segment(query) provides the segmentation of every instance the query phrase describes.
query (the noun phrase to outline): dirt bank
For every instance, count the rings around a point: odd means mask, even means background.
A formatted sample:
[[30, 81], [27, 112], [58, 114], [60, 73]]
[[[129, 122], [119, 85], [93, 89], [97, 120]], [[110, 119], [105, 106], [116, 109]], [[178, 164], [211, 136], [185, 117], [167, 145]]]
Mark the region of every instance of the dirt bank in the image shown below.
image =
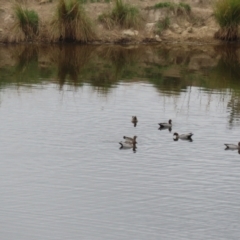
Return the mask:
[[[188, 3], [191, 7], [191, 14], [175, 14], [175, 13], [165, 9], [154, 10], [149, 8], [157, 3], [165, 1], [159, 0], [129, 0], [128, 2], [138, 7], [144, 17], [144, 25], [139, 29], [123, 29], [115, 28], [111, 30], [106, 29], [98, 20], [98, 16], [109, 9], [113, 6], [113, 2], [107, 3], [103, 2], [89, 3], [91, 2], [85, 4], [85, 8], [92, 20], [96, 28], [97, 37], [93, 43], [129, 43], [134, 44], [152, 42], [173, 41], [182, 42], [215, 43], [220, 42], [214, 38], [214, 33], [218, 30], [218, 26], [215, 21], [213, 15], [212, 1], [208, 0], [194, 0], [182, 1], [180, 2]], [[49, 38], [46, 37], [49, 30], [49, 26], [54, 14], [58, 0], [50, 0], [27, 0], [27, 6], [32, 9], [33, 9], [38, 13], [41, 20], [39, 37], [37, 41], [42, 42], [50, 42]], [[12, 29], [15, 21], [13, 13], [13, 1], [0, 0], [0, 42], [13, 42], [16, 40], [15, 31]], [[160, 33], [156, 33], [156, 23], [160, 20], [165, 18], [167, 15], [170, 20], [169, 28]], [[180, 1], [173, 1], [171, 2], [179, 3]]]

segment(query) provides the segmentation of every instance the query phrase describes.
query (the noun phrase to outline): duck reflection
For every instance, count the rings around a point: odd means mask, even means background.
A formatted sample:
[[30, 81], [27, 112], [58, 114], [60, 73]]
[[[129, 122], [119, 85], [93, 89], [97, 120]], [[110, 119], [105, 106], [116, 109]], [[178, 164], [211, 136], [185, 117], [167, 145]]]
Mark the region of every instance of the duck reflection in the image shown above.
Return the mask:
[[[182, 139], [181, 140], [190, 142], [194, 142], [193, 141], [192, 139]], [[180, 139], [176, 138], [173, 138], [174, 141], [178, 141]]]
[[162, 130], [169, 130], [170, 133], [172, 130], [172, 128], [170, 127], [165, 127], [161, 126], [157, 129]]
[[225, 147], [225, 151], [236, 151], [237, 150], [238, 154], [240, 154], [240, 149], [234, 149], [226, 148]]

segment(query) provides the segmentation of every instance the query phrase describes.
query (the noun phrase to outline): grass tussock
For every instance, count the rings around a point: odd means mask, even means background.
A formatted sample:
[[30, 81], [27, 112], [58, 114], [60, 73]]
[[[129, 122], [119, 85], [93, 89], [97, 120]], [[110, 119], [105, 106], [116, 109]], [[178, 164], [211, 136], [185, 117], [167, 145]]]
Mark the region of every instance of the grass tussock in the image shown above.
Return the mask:
[[90, 3], [108, 3], [111, 1], [109, 0], [78, 0], [79, 2], [85, 4], [89, 2]]
[[125, 3], [121, 0], [115, 0], [115, 4], [111, 12], [107, 13], [103, 13], [103, 14], [99, 16], [99, 21], [105, 24], [106, 27], [110, 29], [114, 26], [117, 25], [124, 28], [138, 28], [141, 26], [142, 22], [142, 18], [140, 12], [138, 8]]
[[152, 9], [161, 9], [166, 8], [174, 12], [179, 15], [182, 14], [190, 14], [191, 10], [191, 8], [189, 4], [183, 3], [181, 2], [177, 4], [172, 2], [161, 2], [156, 4], [152, 7], [149, 8]]
[[55, 18], [52, 23], [53, 29], [53, 37], [58, 36], [59, 40], [70, 42], [76, 41], [85, 43], [95, 39], [96, 35], [92, 24], [83, 7], [77, 0], [59, 0], [59, 1]]
[[14, 15], [16, 19], [16, 22], [14, 26], [15, 29], [17, 33], [18, 32], [20, 31], [20, 35], [23, 35], [21, 40], [32, 40], [33, 38], [37, 36], [39, 28], [39, 17], [37, 13], [33, 10], [30, 10], [26, 8], [22, 5], [18, 3], [17, 2], [14, 6]]
[[237, 40], [239, 38], [238, 33], [238, 26], [240, 22], [240, 0], [218, 0], [215, 5], [214, 11], [214, 15], [216, 20], [220, 26], [220, 30], [215, 34], [215, 37], [222, 40], [231, 41]]
[[167, 29], [168, 27], [169, 29], [170, 24], [170, 20], [168, 16], [167, 15], [164, 19], [160, 20], [156, 23], [156, 28], [155, 33], [160, 35], [162, 32], [163, 31]]

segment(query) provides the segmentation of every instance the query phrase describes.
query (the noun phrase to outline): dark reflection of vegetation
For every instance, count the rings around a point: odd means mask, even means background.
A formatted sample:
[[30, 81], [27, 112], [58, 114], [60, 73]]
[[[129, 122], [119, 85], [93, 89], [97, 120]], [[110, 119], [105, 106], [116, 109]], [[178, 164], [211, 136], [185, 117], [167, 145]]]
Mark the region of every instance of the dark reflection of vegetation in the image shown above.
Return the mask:
[[28, 48], [23, 47], [19, 52], [15, 52], [17, 53], [17, 64], [15, 70], [15, 74], [18, 83], [22, 83], [26, 84], [31, 83], [36, 83], [38, 80], [36, 73], [38, 72], [38, 48], [31, 46]]
[[233, 87], [236, 83], [239, 84], [240, 74], [240, 63], [238, 58], [237, 53], [238, 48], [234, 45], [229, 45], [225, 46], [219, 46], [215, 47], [216, 51], [220, 53], [221, 57], [216, 67], [213, 72], [213, 79], [218, 81], [218, 86], [220, 82], [221, 83], [223, 87]]
[[216, 47], [216, 51], [220, 51], [221, 57], [216, 67], [212, 73], [212, 78], [215, 84], [214, 85], [215, 88], [219, 88], [219, 86], [223, 88], [228, 88], [231, 92], [231, 98], [229, 102], [228, 103], [228, 107], [230, 110], [229, 122], [230, 126], [232, 126], [235, 118], [240, 116], [240, 95], [239, 91], [240, 77], [240, 60], [238, 55], [237, 54], [238, 48], [234, 45], [226, 45], [228, 46]]
[[[17, 86], [32, 84], [37, 84], [41, 83], [41, 82], [38, 77], [38, 64], [38, 48], [30, 46], [27, 50], [24, 46], [20, 46], [20, 47], [12, 49], [10, 49], [14, 58], [15, 65], [12, 67], [4, 68], [0, 75], [0, 85], [2, 86], [14, 83]], [[1, 61], [5, 63], [5, 57], [3, 54]], [[4, 76], [6, 73], [7, 77], [7, 80], [5, 76]]]
[[16, 47], [0, 48], [0, 86], [3, 88], [11, 84], [15, 86], [30, 86], [48, 81], [48, 82], [57, 83], [60, 89], [65, 85], [73, 85], [74, 88], [79, 87], [86, 83], [93, 87], [93, 89], [105, 94], [114, 86], [120, 82], [125, 82], [148, 81], [163, 95], [176, 97], [193, 86], [199, 87], [209, 94], [210, 97], [213, 91], [218, 91], [219, 95], [223, 100], [226, 95], [226, 90], [230, 92], [231, 99], [228, 104], [230, 111], [230, 126], [240, 113], [240, 48], [232, 45], [215, 47], [209, 46], [180, 46], [166, 45], [165, 47], [151, 46], [132, 47], [112, 46], [90, 46], [68, 45], [41, 46], [27, 45], [20, 45]]
[[146, 77], [150, 80], [160, 93], [167, 95], [178, 95], [187, 88], [189, 82], [183, 80], [183, 74], [182, 72], [185, 67], [189, 61], [189, 56], [187, 53], [183, 54], [178, 51], [173, 54], [173, 51], [169, 48], [163, 48], [157, 49], [157, 55], [159, 58], [159, 62], [153, 63], [148, 66], [145, 70]]
[[61, 89], [66, 82], [66, 80], [69, 76], [70, 81], [76, 86], [81, 85], [81, 81], [79, 81], [79, 75], [80, 73], [89, 62], [91, 58], [92, 53], [93, 53], [95, 48], [91, 46], [88, 46], [80, 47], [76, 45], [72, 46], [73, 45], [66, 45], [65, 47], [61, 47], [55, 48], [53, 52], [52, 53], [52, 57], [57, 65], [57, 78], [60, 88]]
[[89, 80], [90, 84], [100, 91], [107, 92], [110, 87], [111, 87], [119, 81], [124, 78], [125, 80], [132, 79], [137, 71], [138, 64], [139, 59], [141, 59], [142, 53], [138, 48], [124, 48], [120, 46], [113, 46], [109, 47], [104, 47], [98, 51], [98, 58], [101, 63], [95, 66], [95, 71], [90, 75]]
[[122, 77], [131, 78], [133, 74], [134, 71], [129, 70], [132, 69], [136, 67], [141, 59], [142, 59], [143, 55], [142, 49], [134, 47], [128, 48], [118, 46], [116, 47], [112, 47], [103, 49], [101, 52], [100, 56], [102, 59], [106, 59], [110, 64], [112, 64], [113, 69], [115, 78], [117, 80]]

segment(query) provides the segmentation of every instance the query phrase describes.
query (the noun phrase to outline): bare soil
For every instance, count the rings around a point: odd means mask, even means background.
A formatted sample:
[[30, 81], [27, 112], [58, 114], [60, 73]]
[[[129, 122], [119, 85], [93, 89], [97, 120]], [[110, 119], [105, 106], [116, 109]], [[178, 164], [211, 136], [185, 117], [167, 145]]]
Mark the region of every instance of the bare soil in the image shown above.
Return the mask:
[[[177, 14], [165, 9], [154, 10], [150, 10], [150, 7], [159, 2], [165, 2], [162, 0], [128, 0], [129, 3], [139, 8], [144, 19], [144, 23], [140, 29], [124, 29], [116, 28], [109, 30], [104, 27], [98, 20], [99, 15], [107, 11], [113, 7], [113, 2], [107, 3], [103, 2], [91, 3], [90, 2], [85, 4], [85, 8], [95, 27], [97, 35], [97, 39], [92, 43], [122, 43], [135, 44], [153, 42], [153, 43], [169, 41], [174, 42], [186, 42], [209, 43], [215, 43], [220, 42], [214, 38], [214, 34], [219, 28], [215, 21], [213, 14], [213, 1], [209, 0], [187, 0], [183, 1], [169, 0], [176, 3], [182, 2], [187, 3], [191, 6], [191, 14]], [[33, 9], [38, 13], [41, 20], [40, 32], [40, 36], [37, 41], [42, 42], [50, 42], [48, 35], [49, 27], [50, 23], [53, 18], [58, 1], [56, 0], [48, 1], [50, 0], [24, 0], [29, 9]], [[13, 1], [0, 0], [0, 42], [12, 42], [16, 41], [15, 34], [13, 28], [15, 21], [13, 13]], [[168, 15], [170, 21], [170, 27], [160, 33], [156, 33], [156, 23]]]

